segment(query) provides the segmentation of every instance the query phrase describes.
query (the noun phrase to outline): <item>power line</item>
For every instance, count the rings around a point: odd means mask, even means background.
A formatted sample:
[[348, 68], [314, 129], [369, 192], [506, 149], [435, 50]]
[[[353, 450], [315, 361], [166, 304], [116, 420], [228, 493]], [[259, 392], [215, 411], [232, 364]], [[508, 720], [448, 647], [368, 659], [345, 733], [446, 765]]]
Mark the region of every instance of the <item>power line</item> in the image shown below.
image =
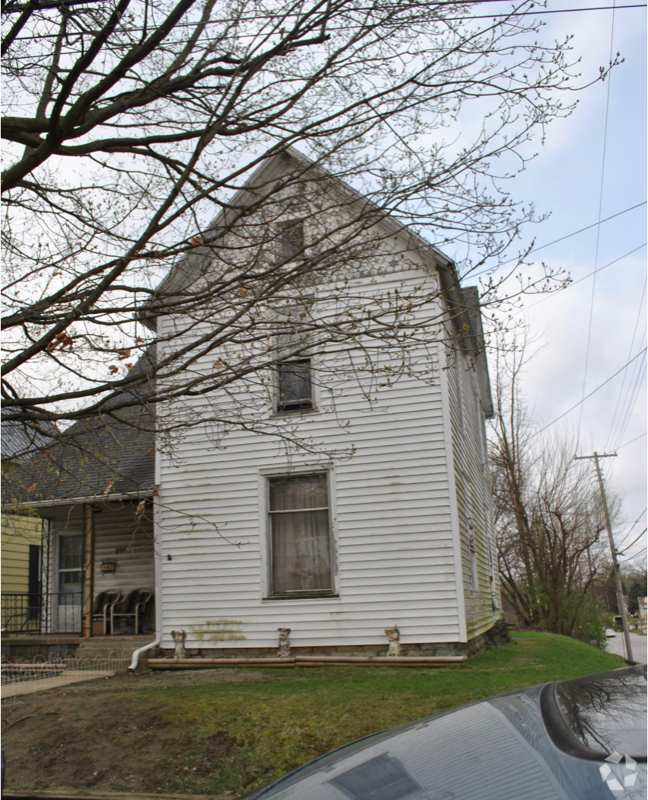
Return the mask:
[[[645, 295], [648, 278], [647, 278], [644, 285], [636, 319], [628, 355], [628, 357], [631, 355], [635, 339], [639, 321], [641, 316], [641, 312]], [[616, 425], [616, 417], [626, 380], [627, 375], [624, 374], [624, 378], [618, 395], [611, 426], [608, 435], [608, 444], [612, 439], [612, 433]], [[623, 437], [619, 437], [620, 440]]]
[[[643, 359], [635, 364], [629, 378], [630, 384], [621, 404], [621, 409], [619, 413], [619, 418], [613, 420], [616, 432], [611, 438], [617, 445], [622, 441], [639, 393], [641, 383], [644, 373]], [[645, 344], [646, 331], [645, 328], [638, 348]]]
[[[547, 301], [594, 275], [596, 271], [595, 270], [555, 291], [549, 293], [544, 297], [532, 304], [528, 305], [516, 312], [511, 316], [517, 316], [542, 303]], [[648, 242], [643, 244], [629, 251], [623, 255], [604, 265], [598, 269], [599, 273], [605, 269], [615, 264], [633, 254], [639, 250], [647, 246]]]
[[[525, 258], [532, 253], [534, 253], [598, 226], [617, 217], [625, 214], [631, 211], [646, 205], [647, 201], [642, 201], [595, 223], [589, 225], [572, 232], [552, 241], [531, 249], [525, 254]], [[502, 263], [495, 268], [491, 267], [480, 271], [476, 273], [470, 273], [470, 277], [473, 278], [520, 260], [519, 257], [510, 259]]]
[[648, 530], [648, 528], [644, 528], [644, 529], [631, 543], [622, 550], [617, 551], [617, 554], [620, 555], [624, 553], [634, 545]]
[[644, 553], [645, 553], [647, 548], [645, 546], [644, 548], [635, 554], [625, 559], [621, 562], [619, 563], [626, 563], [630, 561], [634, 560], [639, 557]]
[[[582, 388], [582, 399], [585, 394], [589, 362], [596, 282], [596, 276], [598, 269], [599, 246], [601, 226], [597, 226], [593, 279], [589, 315], [586, 351]], [[600, 222], [602, 212], [607, 144], [611, 83], [611, 72], [608, 76], [604, 124], [603, 143], [600, 183], [598, 217]], [[609, 64], [612, 65], [614, 34], [615, 10], [613, 10], [611, 23]], [[583, 405], [580, 406], [577, 436], [577, 440], [579, 439], [582, 420]]]
[[545, 430], [550, 427], [579, 406], [602, 388], [625, 369], [638, 358], [646, 352], [646, 348], [645, 348], [637, 354], [621, 368], [597, 387], [585, 397], [550, 423], [535, 433], [529, 438], [533, 438], [541, 433]]
[[[648, 510], [647, 506], [641, 513], [626, 533], [624, 537], [624, 541], [625, 541], [639, 521]], [[620, 544], [620, 546], [623, 546], [623, 540]]]
[[647, 435], [646, 431], [635, 438], [625, 443], [616, 449], [617, 451], [631, 444]]
[[477, 15], [469, 17], [448, 17], [445, 21], [457, 21], [467, 19], [488, 19], [508, 17], [516, 17], [521, 16], [584, 12], [606, 10], [614, 10], [634, 8], [646, 8], [646, 4], [627, 4], [625, 5], [607, 6], [561, 9], [539, 11], [519, 12], [512, 12], [506, 14]]

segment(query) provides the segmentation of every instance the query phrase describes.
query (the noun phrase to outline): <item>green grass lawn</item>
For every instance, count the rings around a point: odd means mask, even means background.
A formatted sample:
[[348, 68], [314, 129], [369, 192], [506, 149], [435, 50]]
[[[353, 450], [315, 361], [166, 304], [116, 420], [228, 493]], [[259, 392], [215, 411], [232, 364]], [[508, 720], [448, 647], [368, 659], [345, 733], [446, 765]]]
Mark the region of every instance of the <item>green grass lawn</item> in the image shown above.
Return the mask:
[[[171, 789], [178, 792], [238, 795], [259, 786], [352, 739], [497, 694], [540, 683], [625, 666], [622, 658], [566, 637], [537, 633], [515, 635], [512, 643], [472, 659], [466, 667], [389, 669], [354, 667], [336, 667], [279, 671], [264, 670], [261, 678], [254, 681], [212, 685], [148, 688], [128, 695], [135, 700], [154, 704], [174, 727], [184, 744], [182, 770]], [[213, 764], [214, 772], [205, 769], [206, 762]]]

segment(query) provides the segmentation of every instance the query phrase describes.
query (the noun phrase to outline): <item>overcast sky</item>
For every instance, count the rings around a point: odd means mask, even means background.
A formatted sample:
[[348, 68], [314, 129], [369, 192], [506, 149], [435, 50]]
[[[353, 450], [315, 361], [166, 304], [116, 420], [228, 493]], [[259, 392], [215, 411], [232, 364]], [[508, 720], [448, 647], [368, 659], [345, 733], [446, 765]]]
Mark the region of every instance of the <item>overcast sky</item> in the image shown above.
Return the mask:
[[[540, 155], [515, 182], [514, 196], [536, 203], [539, 212], [552, 212], [549, 220], [528, 229], [526, 242], [535, 237], [538, 247], [598, 221], [604, 141], [606, 146], [601, 219], [640, 203], [644, 205], [600, 226], [598, 259], [596, 263], [597, 227], [542, 250], [537, 256], [551, 265], [567, 269], [575, 281], [634, 250], [635, 252], [597, 274], [594, 294], [592, 276], [538, 304], [537, 298], [526, 301], [527, 311], [519, 317], [527, 319], [543, 347], [528, 370], [525, 389], [540, 426], [550, 423], [582, 399], [584, 379], [586, 396], [646, 347], [646, 81], [646, 9], [618, 9], [614, 16], [614, 48], [626, 61], [611, 74], [607, 136], [605, 130], [608, 83], [600, 83], [581, 94], [579, 107], [569, 119], [552, 124]], [[645, 354], [581, 405], [569, 414], [552, 428], [575, 432], [580, 429], [580, 455], [617, 450], [619, 456], [602, 461], [608, 487], [625, 498], [616, 529], [617, 543], [627, 545], [646, 528], [646, 436], [629, 443], [646, 432]], [[595, 74], [609, 59], [613, 11], [553, 14], [545, 16], [548, 35], [574, 33], [573, 50], [583, 58], [583, 74]], [[645, 558], [646, 534], [622, 558], [637, 555]], [[549, 4], [552, 9], [579, 7], [579, 3], [564, 0]], [[585, 374], [589, 338], [589, 359]]]

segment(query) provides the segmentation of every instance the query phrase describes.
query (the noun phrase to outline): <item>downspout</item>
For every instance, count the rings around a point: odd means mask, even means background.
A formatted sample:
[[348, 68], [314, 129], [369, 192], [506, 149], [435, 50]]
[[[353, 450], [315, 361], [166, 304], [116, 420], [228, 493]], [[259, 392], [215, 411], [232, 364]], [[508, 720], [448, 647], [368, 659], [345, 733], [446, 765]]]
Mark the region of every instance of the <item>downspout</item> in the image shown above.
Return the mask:
[[155, 558], [154, 562], [155, 580], [155, 625], [156, 635], [154, 640], [146, 645], [138, 649], [133, 653], [131, 662], [128, 669], [131, 672], [137, 669], [140, 655], [156, 647], [161, 643], [162, 637], [162, 609], [161, 586], [161, 563], [162, 559], [161, 550], [161, 538], [158, 534], [159, 526], [157, 523], [158, 517], [158, 504], [155, 498], [153, 499], [154, 517], [154, 550]]
[[[162, 543], [160, 517], [160, 497], [159, 492], [152, 495], [153, 513], [154, 560], [155, 622], [156, 637], [152, 642], [138, 649], [133, 653], [129, 671], [132, 672], [137, 669], [140, 655], [160, 645], [162, 637]], [[154, 486], [159, 488], [161, 484], [161, 467], [160, 454], [157, 450], [157, 424], [156, 427], [154, 457]], [[156, 355], [158, 349], [156, 344]]]

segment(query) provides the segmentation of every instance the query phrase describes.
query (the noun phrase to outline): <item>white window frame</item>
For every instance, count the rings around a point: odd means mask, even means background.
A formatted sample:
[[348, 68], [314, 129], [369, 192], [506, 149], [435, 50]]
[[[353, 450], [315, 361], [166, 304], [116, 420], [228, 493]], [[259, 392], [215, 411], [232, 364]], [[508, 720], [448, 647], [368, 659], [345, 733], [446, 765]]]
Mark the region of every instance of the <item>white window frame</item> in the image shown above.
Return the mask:
[[[306, 244], [307, 240], [306, 233], [306, 220], [303, 218], [290, 218], [275, 222], [276, 234], [276, 258], [279, 263], [289, 263], [306, 259]], [[301, 226], [302, 232], [302, 246], [300, 254], [288, 257], [283, 254], [283, 247], [284, 243], [283, 232], [297, 226]]]
[[[314, 359], [309, 353], [287, 358], [277, 363], [273, 369], [274, 381], [274, 396], [273, 407], [275, 415], [286, 416], [292, 416], [311, 413], [318, 411], [318, 407], [316, 393], [316, 385], [314, 379]], [[310, 401], [310, 405], [301, 407], [285, 408], [280, 408], [280, 389], [279, 364], [292, 362], [309, 361], [309, 376], [311, 392]]]
[[[261, 547], [261, 598], [263, 602], [274, 602], [283, 601], [340, 599], [339, 582], [338, 550], [337, 535], [337, 513], [334, 488], [335, 484], [335, 469], [329, 464], [325, 469], [320, 465], [292, 465], [283, 470], [275, 468], [264, 468], [259, 471], [259, 497], [264, 498], [260, 508], [262, 520], [261, 531], [266, 544]], [[272, 530], [270, 516], [270, 479], [295, 476], [320, 475], [325, 473], [327, 477], [329, 540], [331, 563], [331, 589], [312, 592], [299, 592], [284, 594], [273, 594], [272, 589], [272, 569], [273, 565], [272, 538]]]

